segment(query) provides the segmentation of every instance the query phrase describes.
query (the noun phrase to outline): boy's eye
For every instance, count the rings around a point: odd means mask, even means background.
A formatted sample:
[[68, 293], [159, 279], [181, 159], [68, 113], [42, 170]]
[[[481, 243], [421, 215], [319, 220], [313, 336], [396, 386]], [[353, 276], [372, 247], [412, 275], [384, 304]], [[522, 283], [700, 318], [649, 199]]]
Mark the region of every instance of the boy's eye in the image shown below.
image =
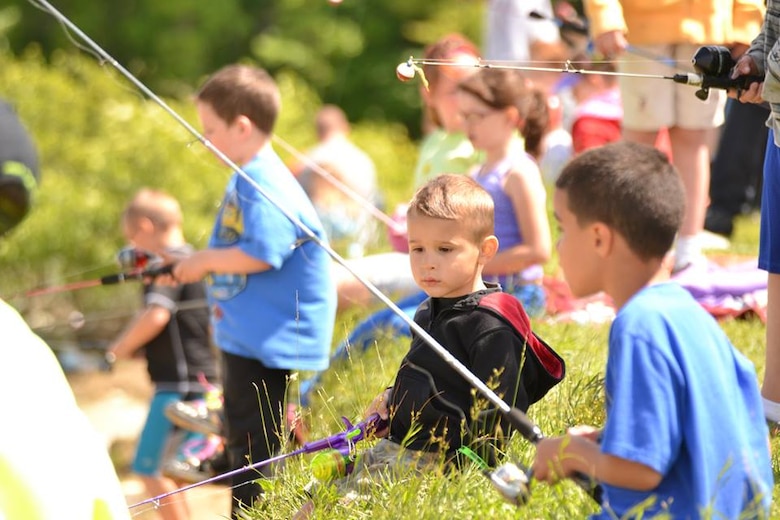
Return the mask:
[[443, 247], [439, 247], [439, 251], [445, 253], [452, 251], [452, 249], [453, 248], [449, 247], [441, 246]]
[[421, 252], [422, 250], [422, 248], [418, 246], [414, 246], [416, 247], [411, 247], [410, 250], [412, 252]]

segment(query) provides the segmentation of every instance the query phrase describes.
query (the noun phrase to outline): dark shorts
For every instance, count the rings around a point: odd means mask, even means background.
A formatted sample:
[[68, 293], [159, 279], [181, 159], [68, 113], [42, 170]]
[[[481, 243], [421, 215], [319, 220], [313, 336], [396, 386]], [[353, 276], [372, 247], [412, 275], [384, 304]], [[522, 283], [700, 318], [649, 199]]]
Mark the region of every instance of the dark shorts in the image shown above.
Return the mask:
[[765, 157], [761, 211], [760, 234], [758, 267], [771, 273], [776, 274], [780, 273], [780, 148], [774, 142], [774, 133], [771, 129], [769, 132]]

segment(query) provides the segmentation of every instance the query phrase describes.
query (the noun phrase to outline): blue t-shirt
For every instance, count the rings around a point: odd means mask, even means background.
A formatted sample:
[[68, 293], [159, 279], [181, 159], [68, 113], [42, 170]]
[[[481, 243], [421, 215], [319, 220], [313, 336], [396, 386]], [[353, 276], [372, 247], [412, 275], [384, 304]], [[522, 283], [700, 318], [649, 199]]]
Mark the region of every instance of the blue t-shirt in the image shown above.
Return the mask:
[[[675, 519], [716, 518], [737, 518], [744, 509], [753, 507], [767, 517], [771, 500], [773, 480], [768, 442], [768, 429], [765, 422], [756, 374], [751, 363], [734, 348], [713, 318], [702, 309], [685, 289], [674, 283], [664, 283], [644, 288], [619, 310], [610, 332], [606, 379], [607, 417], [600, 448], [605, 453], [649, 466], [664, 476], [658, 487], [648, 493], [604, 485], [604, 511], [592, 518], [634, 517], [644, 511], [644, 519], [665, 512]], [[646, 500], [645, 508], [631, 511]]]
[[264, 196], [244, 178], [235, 172], [229, 180], [209, 244], [210, 248], [239, 247], [244, 253], [270, 264], [271, 270], [249, 274], [213, 274], [207, 277], [208, 295], [216, 344], [222, 350], [231, 354], [259, 360], [267, 367], [280, 369], [321, 370], [327, 368], [336, 310], [336, 288], [330, 275], [331, 261], [325, 250], [314, 242], [272, 203], [269, 198], [299, 220], [322, 241], [326, 241], [322, 226], [310, 201], [299, 184], [273, 150], [268, 145], [241, 169], [263, 190]]

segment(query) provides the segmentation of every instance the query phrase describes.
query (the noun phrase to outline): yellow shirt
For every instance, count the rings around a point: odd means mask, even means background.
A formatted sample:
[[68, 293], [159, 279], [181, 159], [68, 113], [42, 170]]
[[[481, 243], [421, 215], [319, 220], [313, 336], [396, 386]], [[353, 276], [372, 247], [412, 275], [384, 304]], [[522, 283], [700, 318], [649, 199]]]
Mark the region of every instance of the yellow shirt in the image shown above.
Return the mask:
[[763, 0], [584, 0], [583, 4], [589, 22], [591, 34], [595, 37], [607, 32], [616, 30], [626, 32], [628, 41], [635, 45], [672, 44], [717, 44], [750, 43], [761, 28], [764, 12]]
[[130, 519], [129, 512], [114, 468], [105, 448], [105, 443], [97, 434], [78, 407], [72, 392], [56, 358], [46, 343], [33, 333], [15, 310], [0, 300], [0, 409], [2, 413], [0, 432], [0, 520], [107, 520]]

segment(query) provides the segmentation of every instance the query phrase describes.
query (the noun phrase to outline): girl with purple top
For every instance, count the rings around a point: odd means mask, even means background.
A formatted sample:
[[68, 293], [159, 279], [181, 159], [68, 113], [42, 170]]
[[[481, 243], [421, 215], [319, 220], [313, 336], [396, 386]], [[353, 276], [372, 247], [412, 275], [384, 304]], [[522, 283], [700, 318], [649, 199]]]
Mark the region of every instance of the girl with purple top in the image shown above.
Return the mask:
[[[499, 241], [499, 253], [483, 268], [484, 281], [500, 283], [504, 291], [515, 295], [523, 304], [530, 316], [540, 316], [545, 310], [545, 295], [542, 285], [543, 265], [551, 256], [551, 240], [546, 208], [546, 193], [537, 163], [548, 118], [546, 99], [542, 93], [532, 88], [527, 79], [516, 71], [504, 69], [482, 69], [459, 84], [458, 103], [468, 136], [475, 149], [485, 151], [485, 162], [472, 171], [472, 176], [493, 198], [495, 206], [495, 233]], [[520, 149], [516, 135], [519, 130], [525, 140], [525, 149]]]

